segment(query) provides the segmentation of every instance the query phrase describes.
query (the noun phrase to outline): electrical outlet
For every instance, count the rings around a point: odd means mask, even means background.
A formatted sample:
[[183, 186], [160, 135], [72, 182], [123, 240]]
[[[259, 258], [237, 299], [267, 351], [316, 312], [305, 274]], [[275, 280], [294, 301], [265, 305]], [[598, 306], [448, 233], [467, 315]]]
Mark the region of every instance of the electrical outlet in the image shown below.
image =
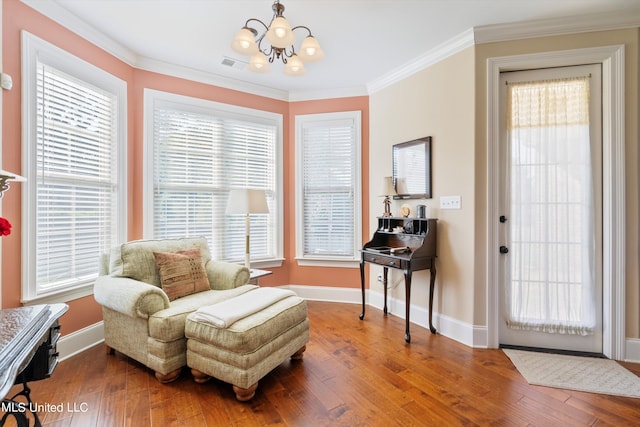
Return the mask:
[[440, 199], [440, 209], [448, 210], [455, 209], [461, 209], [461, 197], [459, 196], [441, 196]]
[[0, 87], [3, 89], [7, 90], [11, 90], [13, 84], [12, 79], [10, 75], [5, 73], [0, 73]]

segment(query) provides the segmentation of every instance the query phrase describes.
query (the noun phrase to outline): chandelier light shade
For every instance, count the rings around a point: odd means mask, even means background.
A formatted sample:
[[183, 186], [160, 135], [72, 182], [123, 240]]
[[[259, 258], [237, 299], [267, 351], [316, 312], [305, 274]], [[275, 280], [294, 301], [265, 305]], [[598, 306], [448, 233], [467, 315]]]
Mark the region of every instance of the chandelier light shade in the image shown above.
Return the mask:
[[284, 70], [285, 74], [294, 76], [299, 75], [304, 75], [306, 71], [302, 62], [298, 55], [294, 54], [288, 60]]
[[254, 35], [251, 30], [245, 27], [240, 30], [236, 36], [232, 44], [232, 48], [237, 52], [241, 53], [245, 55], [253, 55], [258, 52], [258, 48], [255, 42]]
[[308, 35], [303, 41], [301, 45], [300, 50], [299, 56], [303, 61], [310, 62], [315, 62], [320, 60], [323, 58], [324, 54], [317, 41], [314, 36]]
[[251, 57], [248, 67], [251, 71], [258, 73], [268, 73], [270, 70], [270, 64], [268, 59], [264, 53], [259, 51]]
[[[300, 76], [306, 73], [304, 62], [317, 62], [322, 59], [324, 54], [319, 44], [308, 27], [299, 25], [292, 28], [283, 14], [286, 7], [277, 0], [272, 4], [273, 16], [269, 25], [258, 19], [254, 18], [249, 18], [237, 34], [231, 45], [234, 51], [251, 57], [248, 66], [249, 70], [259, 73], [265, 73], [270, 71], [270, 64], [279, 58], [285, 65], [285, 74], [293, 76]], [[300, 50], [296, 52], [295, 45], [296, 39], [294, 34], [295, 30], [306, 30], [307, 34], [300, 46]]]

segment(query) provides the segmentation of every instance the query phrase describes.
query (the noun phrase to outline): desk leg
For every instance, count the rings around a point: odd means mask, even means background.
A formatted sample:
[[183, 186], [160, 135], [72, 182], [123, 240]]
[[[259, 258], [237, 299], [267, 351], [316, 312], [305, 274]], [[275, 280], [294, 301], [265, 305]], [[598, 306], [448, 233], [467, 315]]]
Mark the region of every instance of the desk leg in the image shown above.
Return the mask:
[[406, 319], [405, 338], [405, 342], [410, 343], [411, 342], [410, 329], [410, 307], [411, 291], [411, 287], [412, 275], [410, 270], [404, 270], [405, 285], [406, 305]]
[[363, 320], [365, 315], [365, 264], [363, 258], [360, 263], [361, 288], [362, 296], [362, 311], [359, 317], [360, 320]]
[[29, 421], [25, 414], [26, 410], [26, 404], [16, 402], [12, 400], [6, 399], [1, 400], [5, 413], [0, 420], [0, 426], [4, 426], [11, 415], [14, 419], [14, 424], [18, 427], [29, 427]]
[[433, 301], [435, 283], [436, 273], [435, 260], [431, 262], [430, 275], [430, 279], [429, 302], [429, 327], [430, 331], [434, 334], [437, 332], [435, 328], [432, 323]]
[[384, 296], [384, 306], [383, 311], [386, 316], [388, 312], [387, 305], [387, 301], [388, 281], [388, 268], [384, 266], [383, 271], [383, 276]]
[[[42, 427], [42, 425], [37, 412], [32, 410], [35, 406], [30, 396], [31, 389], [28, 387], [27, 382], [22, 382], [23, 390], [22, 390], [9, 399], [3, 399], [2, 402], [3, 407], [9, 402], [9, 410], [0, 421], [0, 426], [4, 426], [8, 415], [14, 416], [17, 426], [20, 427], [24, 426], [29, 427], [29, 421], [25, 414], [27, 410], [32, 413], [34, 420], [34, 427]], [[19, 396], [25, 396], [27, 403], [18, 403], [15, 399]]]

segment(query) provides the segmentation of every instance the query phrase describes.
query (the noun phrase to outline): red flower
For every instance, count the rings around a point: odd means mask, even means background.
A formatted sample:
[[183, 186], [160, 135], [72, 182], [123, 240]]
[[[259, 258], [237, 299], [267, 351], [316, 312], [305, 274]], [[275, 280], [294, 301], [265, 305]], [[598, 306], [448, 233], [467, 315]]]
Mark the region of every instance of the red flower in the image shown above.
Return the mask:
[[6, 218], [0, 217], [0, 236], [5, 236], [10, 234], [11, 232], [11, 224]]

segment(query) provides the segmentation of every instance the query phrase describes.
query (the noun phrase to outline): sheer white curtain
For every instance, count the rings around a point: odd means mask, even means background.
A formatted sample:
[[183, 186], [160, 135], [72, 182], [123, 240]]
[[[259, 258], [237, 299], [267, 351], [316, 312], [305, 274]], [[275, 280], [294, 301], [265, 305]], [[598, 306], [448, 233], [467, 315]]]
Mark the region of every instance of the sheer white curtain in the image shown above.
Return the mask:
[[555, 333], [588, 335], [592, 333], [596, 323], [594, 294], [595, 254], [593, 191], [589, 130], [589, 77], [547, 81], [508, 83], [507, 96], [510, 168], [507, 182], [511, 182], [509, 206], [510, 262], [506, 293], [508, 324], [510, 328]]

